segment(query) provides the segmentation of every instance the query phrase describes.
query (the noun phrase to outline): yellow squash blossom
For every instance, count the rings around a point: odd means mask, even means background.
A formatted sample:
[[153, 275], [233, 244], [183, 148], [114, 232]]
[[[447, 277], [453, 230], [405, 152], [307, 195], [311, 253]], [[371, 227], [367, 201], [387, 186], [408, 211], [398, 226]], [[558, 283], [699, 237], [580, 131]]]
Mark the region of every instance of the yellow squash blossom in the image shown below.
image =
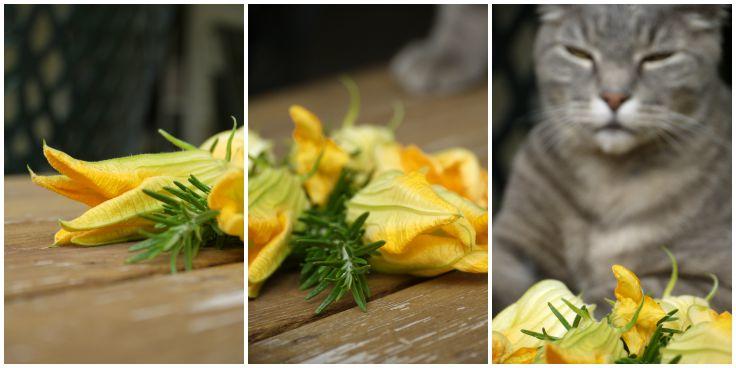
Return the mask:
[[145, 154], [95, 162], [89, 162], [75, 159], [61, 151], [51, 148], [44, 143], [43, 152], [51, 166], [62, 175], [40, 176], [31, 171], [32, 181], [37, 184], [67, 197], [84, 203], [93, 207], [76, 219], [59, 222], [62, 228], [55, 236], [55, 245], [66, 245], [73, 244], [87, 246], [121, 242], [140, 238], [139, 229], [150, 229], [150, 223], [140, 218], [140, 214], [148, 214], [162, 210], [162, 203], [144, 194], [143, 189], [163, 193], [163, 187], [172, 185], [173, 181], [185, 183], [190, 175], [194, 175], [202, 182], [208, 185], [213, 185], [229, 167], [229, 162], [214, 158], [209, 152], [202, 150], [190, 150], [166, 153]]
[[[293, 134], [295, 145], [292, 157], [297, 173], [303, 175], [311, 174], [304, 184], [311, 201], [317, 204], [324, 204], [338, 179], [341, 171], [346, 165], [351, 157], [332, 140], [324, 136], [321, 122], [314, 114], [303, 107], [295, 105], [290, 107], [289, 112], [295, 126]], [[312, 171], [320, 160], [315, 172]]]
[[589, 320], [569, 330], [558, 341], [546, 342], [541, 357], [542, 362], [550, 364], [612, 364], [618, 359], [627, 356], [621, 339], [621, 333], [616, 329], [612, 327], [605, 321], [593, 321]]
[[706, 320], [695, 324], [690, 328], [681, 334], [675, 334], [667, 346], [662, 349], [662, 362], [669, 362], [680, 354], [681, 358], [679, 363], [688, 364], [732, 364], [732, 316], [729, 312], [724, 312], [719, 315], [715, 313], [706, 313], [710, 316], [710, 320]]
[[[394, 273], [406, 273], [422, 276], [431, 276], [443, 273], [456, 268], [456, 264], [477, 249], [476, 244], [476, 230], [472, 223], [487, 225], [487, 219], [474, 217], [483, 217], [484, 210], [474, 209], [465, 212], [433, 190], [424, 175], [419, 172], [404, 173], [397, 171], [390, 171], [378, 176], [368, 185], [357, 193], [347, 204], [347, 220], [353, 221], [364, 212], [370, 213], [365, 225], [365, 237], [368, 242], [383, 240], [387, 243], [379, 249], [380, 255], [371, 259], [372, 266], [379, 272]], [[464, 271], [487, 272], [487, 259], [484, 266], [473, 264], [461, 264]]]
[[396, 144], [388, 144], [375, 147], [376, 174], [391, 170], [398, 170], [409, 172], [425, 168], [427, 172], [427, 178], [430, 183], [441, 185], [483, 207], [487, 207], [487, 172], [480, 165], [476, 156], [471, 152], [462, 148], [454, 148], [445, 150], [432, 155], [425, 154], [422, 150], [412, 144], [406, 147]]
[[[228, 169], [215, 183], [208, 197], [208, 208], [219, 211], [217, 218], [218, 226], [226, 234], [237, 236], [244, 241], [244, 149], [243, 128], [236, 130], [230, 145], [230, 164]], [[201, 145], [199, 149], [209, 150], [214, 158], [223, 159], [227, 158], [228, 141], [232, 133], [231, 131], [224, 131], [208, 139]]]
[[615, 290], [616, 301], [611, 314], [611, 320], [614, 325], [618, 327], [624, 327], [632, 320], [639, 306], [643, 303], [634, 326], [629, 330], [623, 333], [623, 338], [626, 343], [629, 350], [632, 354], [641, 355], [647, 343], [650, 339], [656, 328], [656, 324], [666, 313], [662, 307], [652, 298], [643, 294], [638, 277], [631, 271], [620, 265], [613, 265], [612, 270], [618, 282], [617, 286]]
[[703, 308], [708, 309], [709, 305], [708, 301], [702, 298], [688, 295], [683, 295], [679, 296], [669, 296], [656, 300], [662, 307], [666, 313], [676, 309], [677, 311], [674, 316], [678, 319], [673, 321], [669, 321], [664, 324], [665, 327], [679, 330], [683, 330], [692, 325], [693, 323], [689, 316], [692, 309], [700, 307]]
[[346, 152], [352, 156], [347, 166], [363, 176], [374, 172], [376, 166], [375, 157], [375, 152], [377, 148], [394, 142], [394, 135], [392, 130], [386, 127], [373, 125], [361, 125], [357, 126], [346, 126], [333, 133], [332, 137], [337, 144]]
[[248, 193], [248, 295], [252, 298], [257, 296], [263, 283], [278, 267], [290, 252], [291, 248], [289, 241], [292, 231], [295, 230], [298, 216], [308, 205], [307, 198], [302, 189], [300, 179], [285, 168], [276, 169], [268, 168], [254, 177], [249, 177]]
[[508, 340], [513, 351], [523, 348], [536, 348], [542, 346], [544, 342], [532, 336], [527, 335], [521, 332], [522, 329], [539, 332], [543, 329], [551, 336], [561, 336], [566, 332], [565, 328], [549, 307], [548, 302], [553, 305], [567, 321], [573, 321], [577, 314], [564, 303], [563, 298], [580, 309], [584, 304], [587, 310], [592, 314], [596, 305], [587, 305], [579, 298], [574, 295], [562, 282], [555, 280], [543, 280], [530, 287], [517, 302], [509, 306], [499, 313], [492, 321], [492, 331], [502, 334]]

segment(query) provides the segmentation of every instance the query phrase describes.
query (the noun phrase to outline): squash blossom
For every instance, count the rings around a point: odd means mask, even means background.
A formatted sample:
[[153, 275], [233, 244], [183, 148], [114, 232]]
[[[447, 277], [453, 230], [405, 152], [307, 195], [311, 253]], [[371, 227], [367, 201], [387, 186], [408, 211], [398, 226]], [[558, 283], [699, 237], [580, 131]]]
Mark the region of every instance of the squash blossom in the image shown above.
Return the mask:
[[481, 167], [477, 158], [471, 151], [461, 148], [452, 148], [430, 155], [426, 154], [420, 149], [413, 145], [404, 147], [399, 144], [391, 144], [389, 145], [382, 145], [375, 148], [376, 174], [391, 170], [400, 170], [406, 172], [427, 168], [427, 179], [430, 183], [441, 185], [447, 189], [459, 194], [480, 206], [486, 208], [488, 203], [487, 194], [487, 186], [488, 182], [487, 171]]
[[371, 258], [371, 264], [378, 272], [393, 273], [406, 273], [421, 276], [433, 276], [455, 269], [468, 272], [487, 272], [487, 244], [485, 250], [476, 244], [478, 231], [487, 235], [487, 218], [485, 210], [465, 201], [461, 198], [446, 191], [436, 192], [429, 183], [423, 173], [417, 171], [406, 174], [399, 171], [388, 171], [377, 177], [353, 197], [347, 204], [347, 220], [353, 221], [364, 212], [370, 213], [365, 223], [365, 239], [369, 242], [383, 240], [387, 243], [379, 249], [380, 255]]
[[633, 318], [642, 301], [643, 305], [635, 324], [631, 329], [623, 333], [623, 338], [626, 343], [629, 350], [632, 354], [640, 355], [656, 329], [656, 324], [666, 313], [662, 307], [652, 298], [643, 294], [638, 277], [631, 271], [620, 265], [613, 265], [612, 270], [618, 282], [617, 286], [615, 290], [616, 301], [611, 314], [611, 322], [618, 327], [622, 327], [628, 324]]
[[33, 182], [64, 196], [91, 206], [85, 213], [75, 219], [66, 221], [60, 220], [61, 229], [55, 235], [55, 245], [77, 245], [90, 246], [127, 241], [141, 238], [139, 230], [146, 229], [150, 230], [152, 225], [147, 220], [143, 220], [139, 215], [153, 213], [162, 210], [161, 202], [144, 194], [143, 189], [159, 192], [163, 192], [163, 187], [172, 185], [173, 181], [186, 182], [189, 175], [194, 175], [202, 182], [212, 187], [232, 165], [227, 161], [213, 157], [210, 152], [194, 148], [176, 152], [138, 155], [94, 162], [81, 161], [50, 147], [44, 143], [43, 152], [50, 165], [62, 175], [39, 176], [29, 169]]
[[279, 266], [290, 252], [291, 248], [289, 242], [292, 231], [298, 229], [297, 220], [302, 211], [308, 207], [308, 201], [302, 189], [302, 183], [299, 177], [290, 173], [286, 168], [268, 168], [254, 177], [249, 177], [248, 190], [248, 294], [249, 298], [256, 298], [263, 283]]
[[[236, 131], [231, 143], [230, 152], [230, 164], [227, 171], [218, 179], [208, 197], [208, 208], [219, 211], [217, 218], [218, 227], [228, 235], [237, 236], [244, 241], [244, 150], [243, 127]], [[213, 158], [222, 159], [227, 158], [227, 144], [231, 131], [224, 131], [210, 138], [201, 145], [200, 149], [207, 150], [211, 149]]]
[[552, 342], [546, 342], [543, 353], [540, 358], [543, 363], [554, 364], [612, 364], [618, 359], [627, 356], [621, 337], [621, 333], [604, 321], [594, 321], [588, 320], [581, 323], [577, 328], [573, 328], [566, 332], [559, 340]]
[[699, 297], [687, 295], [682, 295], [680, 296], [669, 296], [656, 300], [667, 314], [668, 313], [673, 310], [678, 309], [674, 316], [677, 317], [677, 320], [669, 321], [664, 324], [665, 327], [683, 331], [694, 323], [690, 318], [691, 312], [699, 308], [703, 308], [708, 309], [709, 305], [708, 301]]
[[[290, 116], [295, 125], [293, 136], [295, 143], [291, 158], [298, 174], [303, 175], [311, 174], [304, 184], [306, 191], [312, 202], [320, 205], [325, 203], [337, 180], [341, 171], [347, 164], [350, 158], [348, 154], [332, 140], [324, 136], [321, 122], [313, 113], [298, 105], [292, 105], [289, 110]], [[316, 171], [312, 172], [316, 166]]]
[[361, 175], [357, 180], [362, 181], [366, 175], [373, 173], [377, 166], [375, 153], [379, 146], [394, 143], [394, 134], [391, 128], [373, 125], [361, 125], [357, 126], [346, 126], [335, 132], [332, 135], [333, 140], [346, 152], [352, 157], [347, 166]]
[[712, 311], [703, 315], [709, 317], [705, 320], [698, 322], [681, 334], [675, 334], [667, 346], [662, 349], [662, 361], [670, 361], [678, 355], [682, 357], [679, 363], [690, 364], [732, 364], [732, 315], [728, 312], [724, 312], [719, 315]]
[[528, 289], [518, 301], [501, 311], [492, 321], [492, 330], [507, 338], [513, 351], [523, 348], [535, 348], [543, 346], [544, 342], [532, 336], [527, 335], [521, 332], [522, 329], [533, 331], [540, 331], [544, 329], [550, 336], [559, 336], [565, 333], [565, 328], [547, 305], [551, 303], [567, 321], [573, 321], [577, 314], [563, 302], [562, 298], [580, 308], [585, 304], [588, 311], [592, 314], [596, 305], [587, 305], [579, 298], [574, 295], [562, 282], [550, 279], [538, 282]]

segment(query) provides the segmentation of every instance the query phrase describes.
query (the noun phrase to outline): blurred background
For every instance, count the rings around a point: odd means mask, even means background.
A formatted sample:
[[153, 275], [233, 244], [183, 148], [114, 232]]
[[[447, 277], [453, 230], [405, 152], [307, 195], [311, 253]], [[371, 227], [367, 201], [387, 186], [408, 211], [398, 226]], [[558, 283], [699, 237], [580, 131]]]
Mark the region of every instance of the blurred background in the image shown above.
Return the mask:
[[[455, 146], [471, 149], [485, 167], [488, 162], [487, 36], [487, 5], [249, 5], [248, 10], [248, 45], [249, 49], [248, 72], [248, 126], [264, 137], [275, 142], [277, 156], [282, 157], [287, 153], [293, 127], [288, 115], [289, 105], [299, 104], [311, 110], [322, 120], [326, 131], [336, 128], [341, 122], [348, 107], [348, 94], [338, 78], [345, 74], [357, 83], [362, 101], [358, 123], [385, 124], [392, 118], [394, 102], [400, 101], [405, 108], [404, 121], [396, 133], [397, 140], [406, 144], [414, 143], [428, 153]], [[432, 39], [446, 15], [456, 11], [460, 20], [444, 30], [482, 33], [482, 47], [475, 47], [473, 43], [450, 40], [447, 44], [471, 46], [485, 56], [480, 60], [483, 75], [465, 87], [448, 93], [413, 93], [407, 90], [392, 69], [392, 63], [400, 52], [413, 43]], [[441, 61], [447, 66], [459, 64], [455, 53]], [[472, 30], [456, 26], [463, 22], [480, 25]]]
[[[492, 5], [492, 12], [492, 124], [492, 157], [491, 170], [493, 198], [493, 213], [497, 211], [506, 181], [508, 177], [513, 156], [528, 132], [536, 122], [531, 119], [533, 112], [538, 111], [537, 93], [534, 75], [533, 44], [538, 24], [535, 5]], [[726, 84], [731, 86], [731, 26], [730, 17], [725, 23], [723, 31], [723, 59], [721, 65], [721, 75]]]
[[249, 52], [248, 68], [249, 80], [249, 97], [255, 97], [269, 91], [302, 83], [308, 80], [353, 70], [359, 67], [388, 62], [407, 42], [428, 35], [437, 9], [431, 5], [252, 5], [248, 8], [249, 16], [248, 30]]
[[49, 169], [42, 155], [41, 142], [45, 139], [48, 144], [83, 160], [98, 160], [136, 153], [170, 151], [172, 146], [155, 132], [160, 128], [197, 145], [213, 133], [232, 127], [231, 115], [244, 124], [244, 11], [241, 5], [5, 5], [5, 93], [4, 97], [5, 141], [5, 174], [25, 173], [27, 164], [37, 171]]

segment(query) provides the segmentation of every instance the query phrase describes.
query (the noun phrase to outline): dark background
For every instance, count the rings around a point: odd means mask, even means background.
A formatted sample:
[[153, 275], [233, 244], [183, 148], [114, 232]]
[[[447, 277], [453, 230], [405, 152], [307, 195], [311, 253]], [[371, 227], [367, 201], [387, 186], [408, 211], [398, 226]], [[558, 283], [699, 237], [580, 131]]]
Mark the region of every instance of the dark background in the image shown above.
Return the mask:
[[[534, 38], [538, 25], [535, 5], [492, 5], [492, 12], [492, 121], [492, 159], [491, 168], [493, 195], [493, 212], [497, 210], [510, 169], [511, 161], [516, 150], [535, 122], [530, 118], [531, 112], [538, 111], [533, 65], [532, 52]], [[729, 5], [729, 17], [723, 28], [723, 59], [721, 65], [721, 75], [726, 84], [731, 86], [732, 53], [731, 46], [731, 14]]]
[[330, 75], [372, 64], [387, 63], [408, 41], [426, 37], [434, 20], [435, 6], [431, 5], [250, 5], [248, 30], [249, 46], [248, 72], [249, 76], [249, 98], [266, 92], [323, 76]]
[[[41, 144], [43, 138], [52, 146], [83, 160], [98, 160], [137, 153], [173, 150], [156, 132], [159, 127], [199, 145], [206, 136], [232, 127], [231, 114], [242, 124], [244, 115], [244, 26], [242, 5], [103, 5], [5, 5], [5, 113], [5, 174], [26, 172], [26, 163], [39, 172], [49, 169], [42, 155]], [[192, 68], [191, 51], [207, 53], [193, 49], [214, 44], [223, 52], [208, 56], [220, 66], [211, 69]], [[207, 97], [193, 100], [192, 96], [204, 96], [187, 90], [195, 73], [206, 73]], [[188, 118], [190, 111], [206, 111], [194, 121]]]

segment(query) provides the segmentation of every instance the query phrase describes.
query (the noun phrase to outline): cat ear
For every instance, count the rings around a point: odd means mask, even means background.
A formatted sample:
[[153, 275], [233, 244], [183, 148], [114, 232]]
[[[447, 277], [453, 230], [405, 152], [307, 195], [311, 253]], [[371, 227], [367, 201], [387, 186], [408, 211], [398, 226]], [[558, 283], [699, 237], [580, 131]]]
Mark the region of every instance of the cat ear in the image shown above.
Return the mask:
[[538, 5], [537, 11], [542, 22], [556, 22], [562, 19], [565, 14], [570, 10], [571, 6], [569, 5]]
[[691, 28], [697, 31], [701, 31], [718, 30], [728, 17], [728, 11], [729, 7], [722, 5], [684, 5], [682, 6], [677, 6], [678, 10], [684, 13], [685, 20]]

